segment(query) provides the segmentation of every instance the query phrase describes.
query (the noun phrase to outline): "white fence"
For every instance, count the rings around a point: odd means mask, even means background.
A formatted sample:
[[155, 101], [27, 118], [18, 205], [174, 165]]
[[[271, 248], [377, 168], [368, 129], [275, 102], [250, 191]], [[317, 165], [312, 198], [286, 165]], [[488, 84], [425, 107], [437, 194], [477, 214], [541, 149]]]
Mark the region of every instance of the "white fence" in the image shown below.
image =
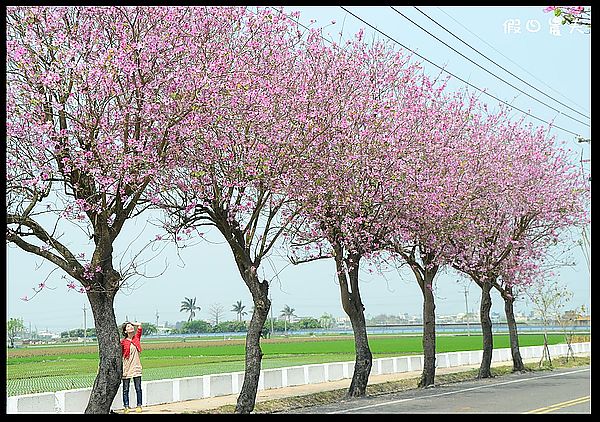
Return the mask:
[[[244, 372], [231, 373], [152, 381], [142, 381], [143, 405], [145, 406], [226, 395], [239, 394], [244, 378]], [[351, 378], [353, 373], [354, 361], [308, 365], [262, 370], [259, 380], [258, 390], [278, 388], [289, 386], [319, 383]], [[79, 389], [7, 397], [7, 413], [83, 413], [87, 405], [91, 392], [91, 388]], [[388, 374], [423, 370], [423, 355], [373, 359], [371, 375]], [[436, 354], [437, 368], [480, 364], [483, 351], [479, 350]], [[520, 347], [520, 352], [523, 359], [542, 358], [543, 346]], [[512, 361], [510, 348], [493, 350], [492, 362]], [[575, 354], [586, 354], [591, 352], [591, 342], [571, 344]], [[549, 346], [551, 356], [563, 356], [567, 354], [568, 346], [563, 344]], [[122, 409], [122, 385], [110, 407], [115, 410]], [[135, 390], [132, 384], [130, 388], [130, 402], [135, 404]]]

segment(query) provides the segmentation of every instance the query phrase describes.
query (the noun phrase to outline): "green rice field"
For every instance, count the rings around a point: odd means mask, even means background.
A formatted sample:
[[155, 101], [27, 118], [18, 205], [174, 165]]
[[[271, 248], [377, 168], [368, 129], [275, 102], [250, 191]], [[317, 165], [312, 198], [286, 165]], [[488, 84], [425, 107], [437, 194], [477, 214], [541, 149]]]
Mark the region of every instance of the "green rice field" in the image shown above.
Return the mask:
[[[6, 374], [8, 396], [91, 387], [97, 372], [98, 364], [97, 346], [66, 345], [62, 346], [33, 346], [16, 349], [7, 349]], [[241, 371], [244, 371], [245, 343], [243, 338], [229, 340], [181, 339], [170, 341], [146, 339], [142, 341], [143, 350], [142, 355], [143, 377], [145, 381]], [[346, 361], [354, 361], [354, 341], [351, 335], [334, 336], [273, 338], [260, 341], [263, 352], [262, 368], [267, 369], [299, 365]], [[422, 354], [422, 339], [420, 335], [386, 335], [370, 335], [369, 342], [374, 358]], [[444, 335], [436, 338], [437, 353], [457, 351], [480, 350], [482, 345], [481, 335]], [[543, 336], [539, 334], [524, 334], [519, 336], [520, 347], [543, 345]], [[494, 335], [494, 348], [509, 348], [508, 335]], [[549, 334], [549, 344], [564, 343], [564, 336], [560, 334]]]

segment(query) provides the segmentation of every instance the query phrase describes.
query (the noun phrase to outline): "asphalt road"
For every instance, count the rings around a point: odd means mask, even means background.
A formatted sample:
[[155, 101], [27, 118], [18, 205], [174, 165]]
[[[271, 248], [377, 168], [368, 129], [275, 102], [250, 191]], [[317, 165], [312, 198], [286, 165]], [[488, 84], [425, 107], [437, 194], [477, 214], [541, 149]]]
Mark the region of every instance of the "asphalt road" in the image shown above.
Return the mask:
[[438, 386], [423, 390], [414, 390], [398, 393], [343, 401], [335, 404], [300, 409], [288, 413], [310, 413], [317, 414], [376, 413], [389, 414], [412, 413], [435, 413], [439, 414], [460, 413], [555, 413], [585, 414], [591, 413], [591, 369], [589, 365], [583, 367], [558, 369], [553, 371], [547, 371], [519, 374], [511, 374], [491, 379], [485, 379]]

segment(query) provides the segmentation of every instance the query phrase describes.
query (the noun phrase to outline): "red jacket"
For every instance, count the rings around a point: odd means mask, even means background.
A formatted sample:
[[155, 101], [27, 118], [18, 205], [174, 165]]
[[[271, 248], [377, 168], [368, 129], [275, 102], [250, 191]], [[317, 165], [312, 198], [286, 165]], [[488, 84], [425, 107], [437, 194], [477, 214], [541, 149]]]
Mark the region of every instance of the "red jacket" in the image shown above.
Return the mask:
[[127, 337], [121, 340], [122, 354], [125, 359], [128, 359], [130, 354], [130, 344], [133, 343], [140, 353], [142, 350], [140, 339], [142, 334], [142, 327], [140, 324], [134, 336], [131, 340]]

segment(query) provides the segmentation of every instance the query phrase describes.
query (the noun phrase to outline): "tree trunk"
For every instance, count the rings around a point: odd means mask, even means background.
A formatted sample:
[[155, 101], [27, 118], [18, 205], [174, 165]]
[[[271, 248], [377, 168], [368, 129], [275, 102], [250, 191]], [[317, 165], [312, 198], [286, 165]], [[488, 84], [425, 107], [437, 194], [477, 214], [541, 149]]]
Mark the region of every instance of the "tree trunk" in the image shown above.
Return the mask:
[[552, 363], [548, 345], [547, 331], [544, 327], [544, 338], [543, 353], [541, 359], [539, 363], [539, 367], [541, 367], [543, 362], [547, 359], [551, 368], [552, 368]]
[[478, 378], [488, 378], [492, 377], [491, 370], [491, 364], [493, 348], [493, 344], [492, 323], [489, 315], [492, 304], [490, 292], [492, 285], [490, 281], [485, 278], [480, 285], [482, 289], [482, 294], [480, 308], [480, 318], [483, 336], [483, 355], [478, 376]]
[[99, 351], [99, 365], [98, 372], [93, 385], [90, 398], [84, 413], [101, 414], [108, 414], [121, 382], [122, 376], [122, 357], [119, 333], [113, 307], [114, 294], [103, 292], [95, 292], [89, 291], [88, 296], [94, 319]]
[[[353, 330], [355, 345], [355, 362], [353, 375], [351, 383], [347, 393], [347, 397], [364, 397], [366, 394], [366, 390], [372, 365], [372, 354], [369, 347], [364, 314], [364, 307], [361, 300], [358, 285], [359, 271], [359, 256], [354, 256], [349, 260], [354, 260], [348, 271], [348, 280], [346, 277], [341, 254], [336, 253], [335, 259], [337, 268], [341, 294], [342, 304], [344, 310], [350, 319]], [[351, 291], [348, 287], [348, 281], [350, 281]]]
[[353, 329], [356, 353], [354, 371], [351, 383], [347, 395], [349, 397], [362, 397], [366, 395], [366, 390], [372, 365], [372, 354], [370, 350], [363, 311], [358, 312], [351, 312], [349, 315]]
[[515, 321], [513, 305], [514, 298], [503, 295], [505, 312], [508, 328], [509, 329], [510, 345], [513, 362], [513, 372], [524, 372], [526, 369], [523, 363], [519, 348], [519, 343], [516, 320]]
[[418, 386], [422, 388], [430, 387], [434, 385], [435, 375], [436, 347], [435, 312], [434, 296], [431, 288], [426, 286], [432, 286], [433, 275], [427, 272], [424, 279], [425, 285], [421, 286], [423, 297], [423, 336], [422, 340], [424, 356], [424, 362], [422, 374]]
[[271, 303], [268, 297], [268, 284], [266, 281], [260, 282], [258, 278], [254, 267], [246, 263], [241, 265], [247, 269], [242, 272], [243, 278], [251, 292], [254, 304], [254, 310], [248, 328], [246, 339], [245, 371], [243, 384], [239, 395], [237, 401], [235, 412], [246, 414], [251, 413], [254, 409], [261, 368], [261, 363], [263, 354], [260, 345], [261, 333], [268, 315]]

